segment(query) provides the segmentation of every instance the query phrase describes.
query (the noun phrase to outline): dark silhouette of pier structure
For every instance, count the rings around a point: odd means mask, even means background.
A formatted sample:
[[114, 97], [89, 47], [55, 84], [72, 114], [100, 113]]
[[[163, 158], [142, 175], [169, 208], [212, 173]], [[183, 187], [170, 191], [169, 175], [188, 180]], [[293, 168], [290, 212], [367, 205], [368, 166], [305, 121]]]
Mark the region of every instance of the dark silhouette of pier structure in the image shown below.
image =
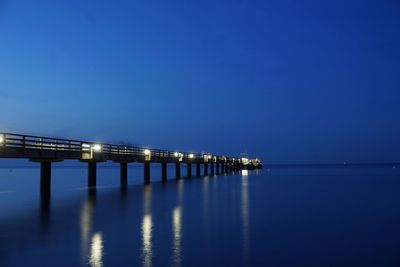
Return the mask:
[[60, 162], [66, 160], [77, 160], [87, 164], [88, 168], [88, 188], [96, 188], [96, 178], [97, 164], [108, 161], [112, 161], [120, 165], [120, 179], [121, 187], [126, 187], [128, 179], [128, 163], [138, 162], [144, 164], [144, 183], [149, 184], [151, 179], [150, 170], [150, 164], [161, 164], [161, 174], [163, 183], [167, 181], [167, 164], [171, 163], [175, 164], [175, 179], [181, 179], [181, 164], [187, 164], [187, 173], [186, 177], [192, 178], [192, 165], [196, 166], [196, 176], [200, 177], [202, 165], [204, 176], [237, 172], [243, 169], [243, 164], [240, 158], [212, 155], [208, 153], [192, 153], [148, 148], [135, 146], [117, 145], [73, 140], [6, 133], [0, 133], [0, 158], [23, 158], [40, 163], [40, 188], [42, 196], [50, 194], [51, 188], [51, 167], [53, 162]]

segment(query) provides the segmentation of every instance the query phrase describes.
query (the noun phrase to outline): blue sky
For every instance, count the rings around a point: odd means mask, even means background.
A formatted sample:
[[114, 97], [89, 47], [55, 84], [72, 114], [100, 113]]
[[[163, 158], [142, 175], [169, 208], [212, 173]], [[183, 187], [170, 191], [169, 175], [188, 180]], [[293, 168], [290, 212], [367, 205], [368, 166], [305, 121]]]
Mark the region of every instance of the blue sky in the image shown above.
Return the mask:
[[400, 125], [398, 117], [400, 113], [400, 3], [394, 0], [276, 1], [100, 1], [84, 0], [54, 1], [0, 0], [0, 129], [4, 131], [112, 142], [124, 141], [156, 147], [190, 151], [207, 151], [223, 154], [237, 154], [244, 151], [272, 163], [384, 162], [400, 160]]

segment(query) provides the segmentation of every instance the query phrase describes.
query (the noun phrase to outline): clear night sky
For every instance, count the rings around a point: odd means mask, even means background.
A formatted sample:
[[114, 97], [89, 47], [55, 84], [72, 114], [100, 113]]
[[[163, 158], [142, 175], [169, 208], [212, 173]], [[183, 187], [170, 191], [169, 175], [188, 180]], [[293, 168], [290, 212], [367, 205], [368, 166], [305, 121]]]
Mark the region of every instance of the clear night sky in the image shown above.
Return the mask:
[[21, 133], [78, 138], [111, 142], [126, 141], [156, 147], [192, 151], [204, 150], [222, 154], [236, 154], [243, 151], [273, 163], [382, 162], [400, 160], [400, 2], [396, 0], [337, 0], [327, 1], [313, 0], [235, 1], [231, 0], [173, 1], [157, 0], [151, 1], [71, 0], [65, 1], [43, 0], [0, 0], [0, 130]]

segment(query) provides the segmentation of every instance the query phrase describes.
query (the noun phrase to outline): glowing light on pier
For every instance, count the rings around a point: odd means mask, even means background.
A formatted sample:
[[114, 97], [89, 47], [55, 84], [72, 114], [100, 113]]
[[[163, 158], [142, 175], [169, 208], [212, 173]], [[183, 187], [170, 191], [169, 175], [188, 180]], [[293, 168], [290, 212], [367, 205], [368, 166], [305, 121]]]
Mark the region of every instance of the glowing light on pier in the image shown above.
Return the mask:
[[194, 154], [189, 154], [189, 158], [192, 159], [194, 158]]
[[183, 161], [184, 154], [183, 153], [175, 152], [174, 155], [174, 157], [178, 158], [178, 161]]
[[242, 158], [241, 161], [243, 164], [248, 164], [249, 160], [248, 158]]
[[204, 157], [204, 161], [207, 162], [212, 159], [212, 155], [206, 154], [202, 157]]
[[99, 144], [93, 144], [92, 147], [93, 151], [96, 152], [101, 152], [102, 148], [103, 147]]
[[0, 135], [0, 144], [4, 143], [5, 141], [5, 139], [3, 135]]
[[144, 151], [144, 155], [148, 156], [149, 154], [150, 156], [151, 152], [149, 149], [145, 149]]

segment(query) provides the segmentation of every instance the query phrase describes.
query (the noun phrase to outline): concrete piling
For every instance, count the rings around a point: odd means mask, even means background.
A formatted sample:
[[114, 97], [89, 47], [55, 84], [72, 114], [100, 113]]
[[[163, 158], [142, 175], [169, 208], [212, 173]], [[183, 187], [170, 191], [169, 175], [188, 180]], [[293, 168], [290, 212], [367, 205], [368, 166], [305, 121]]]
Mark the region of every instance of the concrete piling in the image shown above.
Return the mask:
[[51, 162], [49, 161], [43, 161], [41, 162], [40, 163], [40, 191], [42, 196], [45, 196], [50, 195], [51, 187]]
[[177, 180], [181, 179], [181, 171], [180, 162], [177, 162], [176, 165], [176, 178]]
[[88, 187], [96, 187], [96, 182], [97, 166], [96, 162], [88, 162]]
[[187, 164], [187, 177], [190, 178], [192, 177], [192, 164], [193, 163], [189, 162]]
[[200, 163], [196, 163], [196, 176], [199, 177], [201, 176], [201, 164]]
[[146, 161], [145, 163], [144, 161], [144, 182], [145, 184], [149, 184], [150, 182], [150, 162]]
[[161, 164], [161, 176], [163, 177], [161, 177], [163, 182], [166, 182], [167, 180], [167, 162], [163, 161]]
[[121, 185], [122, 187], [126, 187], [128, 182], [128, 166], [127, 162], [120, 162], [120, 179]]

